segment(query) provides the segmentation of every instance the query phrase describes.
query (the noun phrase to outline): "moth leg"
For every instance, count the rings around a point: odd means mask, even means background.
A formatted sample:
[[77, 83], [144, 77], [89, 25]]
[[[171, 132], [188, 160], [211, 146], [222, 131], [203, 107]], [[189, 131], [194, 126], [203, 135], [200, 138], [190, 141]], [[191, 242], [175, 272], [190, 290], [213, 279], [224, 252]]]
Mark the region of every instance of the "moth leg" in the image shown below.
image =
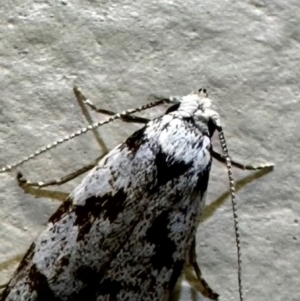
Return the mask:
[[213, 291], [204, 279], [203, 280], [202, 274], [197, 262], [195, 247], [196, 249], [196, 244], [195, 237], [191, 246], [186, 260], [185, 267], [185, 276], [186, 280], [190, 282], [194, 282], [193, 275], [190, 274], [191, 266], [196, 276], [197, 282], [196, 287], [197, 285], [197, 290], [199, 290], [202, 295], [212, 300], [218, 300], [219, 295]]
[[[126, 122], [130, 122], [144, 124], [148, 123], [151, 120], [149, 119], [137, 116], [131, 115], [122, 115], [122, 117], [121, 119]], [[98, 113], [101, 113], [107, 115], [112, 116], [116, 114], [115, 112], [99, 108], [96, 107], [91, 101], [87, 99], [85, 103], [87, 105], [93, 110]]]
[[[100, 136], [96, 129], [92, 129], [93, 133], [96, 140], [101, 149], [103, 150], [104, 154], [92, 161], [91, 163], [68, 175], [56, 180], [52, 180], [45, 182], [40, 181], [38, 182], [33, 182], [24, 178], [24, 176], [19, 172], [17, 176], [18, 183], [20, 187], [38, 187], [40, 188], [49, 186], [60, 185], [64, 184], [72, 180], [77, 177], [93, 168], [102, 157], [107, 154], [109, 150]], [[83, 114], [89, 124], [94, 123], [88, 111], [85, 106], [85, 98], [76, 86], [73, 90], [75, 95], [80, 108], [81, 108]]]
[[[93, 111], [107, 115], [112, 116], [116, 114], [115, 112], [99, 108], [98, 108], [88, 99], [83, 95], [79, 88], [75, 86], [74, 88], [74, 92], [77, 99], [84, 104], [90, 107]], [[121, 119], [126, 122], [131, 122], [145, 124], [149, 122], [149, 119], [132, 115], [122, 115], [122, 117]]]
[[[245, 164], [243, 164], [231, 159], [231, 165], [238, 168], [242, 170], [259, 170], [267, 168], [273, 168], [275, 164], [271, 163], [267, 163], [255, 165], [249, 164], [251, 165]], [[212, 151], [212, 157], [218, 161], [222, 163], [226, 163], [226, 160], [223, 155], [213, 150]]]
[[[90, 115], [85, 105], [85, 99], [87, 99], [83, 96], [78, 87], [75, 86], [73, 89], [76, 99], [81, 110], [83, 115], [87, 121], [89, 125], [92, 125], [93, 123], [92, 117]], [[92, 131], [95, 138], [100, 147], [104, 152], [108, 152], [109, 151], [106, 145], [103, 140], [99, 135], [98, 131], [94, 128]]]
[[17, 176], [17, 180], [20, 187], [38, 187], [40, 188], [49, 186], [60, 185], [64, 184], [72, 180], [90, 170], [94, 167], [95, 167], [98, 162], [101, 158], [105, 156], [106, 153], [97, 158], [87, 165], [63, 177], [55, 180], [51, 180], [46, 182], [39, 181], [41, 182], [33, 182], [25, 179], [21, 172], [18, 172]]

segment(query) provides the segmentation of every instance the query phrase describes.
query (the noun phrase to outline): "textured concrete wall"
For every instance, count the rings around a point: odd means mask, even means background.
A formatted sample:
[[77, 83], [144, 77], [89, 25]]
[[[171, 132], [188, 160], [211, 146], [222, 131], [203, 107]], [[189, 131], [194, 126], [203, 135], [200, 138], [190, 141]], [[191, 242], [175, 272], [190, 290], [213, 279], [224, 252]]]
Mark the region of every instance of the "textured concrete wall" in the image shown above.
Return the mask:
[[[300, 244], [299, 159], [300, 133], [299, 128], [300, 30], [300, 6], [298, 0], [274, 1], [252, 0], [243, 1], [221, 0], [128, 1], [64, 0], [60, 1], [42, 0], [1, 0], [0, 12], [0, 165], [12, 163], [40, 147], [77, 129], [86, 123], [72, 93], [72, 84], [77, 83], [87, 96], [99, 106], [117, 111], [146, 103], [149, 94], [170, 95], [185, 94], [200, 87], [207, 87], [222, 118], [231, 156], [237, 160], [248, 163], [274, 162], [277, 166], [273, 172], [245, 186], [237, 194], [242, 243], [244, 288], [246, 300], [300, 301]], [[24, 193], [17, 185], [14, 172], [0, 174], [0, 284], [9, 278], [19, 259], [59, 204], [55, 199], [39, 198]], [[231, 207], [228, 199], [209, 219], [200, 225], [198, 233], [198, 260], [207, 281], [221, 296], [220, 300], [237, 300], [236, 257]], [[40, 180], [57, 178], [80, 167], [99, 155], [101, 151], [92, 134], [87, 134], [54, 150], [19, 168], [29, 179]], [[100, 134], [110, 149], [139, 127], [117, 122], [99, 129]], [[215, 161], [209, 186], [208, 203], [216, 199], [228, 189], [226, 168]], [[54, 190], [68, 192], [80, 179]], [[234, 170], [235, 179], [241, 179], [251, 173]], [[158, 113], [158, 109], [148, 113], [151, 117]], [[216, 138], [213, 145], [219, 146]]]

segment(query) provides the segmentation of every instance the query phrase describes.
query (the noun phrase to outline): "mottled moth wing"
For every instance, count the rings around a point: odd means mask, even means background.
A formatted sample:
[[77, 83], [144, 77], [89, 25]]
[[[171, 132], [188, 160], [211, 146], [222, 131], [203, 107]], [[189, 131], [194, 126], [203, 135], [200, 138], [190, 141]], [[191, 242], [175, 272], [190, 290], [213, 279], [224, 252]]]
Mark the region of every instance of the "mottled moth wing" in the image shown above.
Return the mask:
[[210, 139], [212, 132], [208, 127], [205, 118], [195, 119], [193, 115], [198, 107], [190, 115], [180, 111], [171, 112], [150, 122], [106, 155], [75, 189], [49, 220], [47, 227], [32, 244], [12, 279], [3, 293], [2, 301], [42, 301], [117, 300], [156, 301], [167, 300], [182, 270], [186, 255], [192, 243], [207, 187], [211, 162], [211, 144]]

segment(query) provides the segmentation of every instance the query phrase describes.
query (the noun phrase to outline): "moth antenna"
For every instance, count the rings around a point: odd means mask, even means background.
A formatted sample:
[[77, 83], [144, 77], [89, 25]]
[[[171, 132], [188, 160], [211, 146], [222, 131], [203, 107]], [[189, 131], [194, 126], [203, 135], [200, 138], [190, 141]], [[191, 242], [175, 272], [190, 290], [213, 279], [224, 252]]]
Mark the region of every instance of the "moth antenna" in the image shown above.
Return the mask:
[[99, 127], [105, 124], [107, 124], [115, 120], [120, 119], [125, 115], [128, 115], [145, 110], [162, 104], [169, 101], [166, 99], [161, 99], [136, 108], [126, 110], [120, 113], [118, 113], [104, 120], [105, 121], [96, 122], [86, 127], [84, 127], [75, 132], [60, 139], [39, 149], [33, 153], [19, 161], [16, 162], [10, 165], [3, 166], [0, 170], [0, 174], [11, 170], [30, 160], [55, 147], [74, 138]]
[[234, 226], [236, 241], [237, 252], [238, 264], [238, 279], [239, 295], [240, 301], [243, 301], [242, 282], [242, 274], [241, 259], [240, 232], [239, 234], [238, 219], [235, 198], [235, 184], [234, 180], [232, 176], [231, 165], [231, 161], [228, 152], [228, 150], [224, 134], [222, 127], [219, 126], [218, 129], [219, 138], [222, 150], [223, 153], [226, 160], [226, 162], [228, 173], [230, 190], [232, 206], [233, 216], [234, 222]]

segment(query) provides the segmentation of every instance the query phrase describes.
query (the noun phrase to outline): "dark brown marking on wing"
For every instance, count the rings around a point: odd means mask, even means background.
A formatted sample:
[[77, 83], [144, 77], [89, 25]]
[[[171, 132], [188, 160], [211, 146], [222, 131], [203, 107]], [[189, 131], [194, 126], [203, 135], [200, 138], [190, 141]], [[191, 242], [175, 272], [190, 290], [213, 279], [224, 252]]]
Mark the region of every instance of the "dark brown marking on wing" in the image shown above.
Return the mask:
[[126, 147], [133, 153], [135, 154], [137, 152], [141, 145], [145, 143], [147, 139], [145, 136], [145, 134], [146, 126], [139, 130], [138, 130], [131, 135], [121, 146], [120, 148], [121, 150], [125, 148]]
[[54, 223], [55, 223], [60, 220], [65, 213], [69, 212], [69, 211], [72, 206], [72, 199], [68, 199], [62, 203], [54, 214], [50, 217], [49, 222]]
[[155, 162], [157, 169], [157, 185], [158, 187], [166, 184], [166, 183], [170, 181], [178, 178], [189, 170], [193, 164], [192, 160], [190, 163], [185, 163], [184, 161], [180, 161], [176, 160], [172, 157], [167, 155], [161, 151], [156, 155]]
[[94, 196], [87, 199], [84, 206], [77, 206], [73, 209], [76, 215], [76, 219], [74, 225], [78, 225], [79, 229], [77, 240], [81, 240], [85, 234], [89, 233], [95, 219], [100, 217], [101, 213], [103, 215], [103, 219], [108, 219], [112, 223], [114, 222], [120, 212], [123, 212], [125, 205], [125, 201], [127, 197], [127, 193], [125, 193], [123, 188], [120, 189], [113, 195], [110, 193], [103, 196], [99, 197]]
[[32, 291], [35, 291], [37, 295], [36, 301], [62, 301], [61, 299], [55, 296], [53, 292], [50, 288], [46, 276], [41, 273], [37, 268], [35, 264], [33, 264], [29, 272], [30, 286]]
[[167, 210], [159, 214], [153, 222], [151, 226], [147, 231], [146, 235], [146, 239], [151, 243], [155, 244], [155, 255], [151, 257], [151, 262], [154, 269], [160, 271], [164, 267], [171, 269], [174, 263], [172, 258], [172, 254], [176, 251], [176, 245], [174, 241], [170, 237], [170, 230], [168, 229], [169, 223], [169, 211]]

